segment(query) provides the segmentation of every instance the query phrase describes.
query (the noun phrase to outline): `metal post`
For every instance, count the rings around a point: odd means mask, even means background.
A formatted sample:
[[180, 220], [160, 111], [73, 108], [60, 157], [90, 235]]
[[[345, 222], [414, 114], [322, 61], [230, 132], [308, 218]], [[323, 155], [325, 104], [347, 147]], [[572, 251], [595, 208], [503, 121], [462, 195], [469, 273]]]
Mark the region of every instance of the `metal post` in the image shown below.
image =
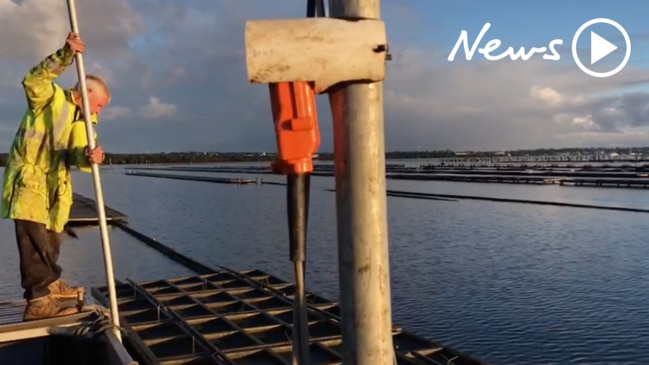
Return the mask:
[[[116, 338], [121, 342], [122, 340], [119, 328], [119, 318], [114, 277], [111, 248], [109, 239], [103, 195], [98, 165], [93, 163], [91, 166], [95, 190], [97, 210], [101, 235], [107, 283], [109, 295], [111, 319], [113, 326], [112, 330]], [[85, 69], [84, 68], [83, 57], [81, 53], [75, 53], [76, 65], [79, 83], [81, 89], [84, 119], [86, 128], [86, 134], [89, 148], [94, 150], [95, 146], [93, 128], [90, 117], [90, 109], [87, 90]], [[79, 34], [78, 24], [74, 0], [67, 0], [69, 18], [72, 32]]]
[[[335, 174], [337, 210], [340, 299], [342, 315], [343, 364], [368, 365], [392, 365], [395, 359], [392, 337], [391, 306], [386, 200], [384, 128], [383, 121], [383, 97], [382, 82], [372, 83], [352, 83], [330, 93], [334, 130]], [[380, 0], [330, 0], [330, 16], [335, 18], [370, 19], [380, 19]]]

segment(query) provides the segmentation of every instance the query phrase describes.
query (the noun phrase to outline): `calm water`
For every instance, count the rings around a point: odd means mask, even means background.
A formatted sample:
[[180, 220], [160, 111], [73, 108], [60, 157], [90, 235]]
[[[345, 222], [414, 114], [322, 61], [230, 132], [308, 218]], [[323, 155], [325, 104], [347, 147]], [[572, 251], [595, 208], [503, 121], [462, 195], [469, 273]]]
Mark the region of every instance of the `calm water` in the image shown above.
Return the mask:
[[[649, 252], [645, 229], [649, 214], [477, 201], [452, 202], [388, 198], [393, 314], [395, 324], [497, 364], [644, 364], [649, 351]], [[241, 186], [126, 176], [118, 166], [101, 171], [106, 204], [127, 213], [133, 227], [206, 264], [241, 269], [259, 268], [291, 281], [285, 210], [285, 188], [280, 186]], [[649, 208], [649, 192], [637, 190], [431, 182], [388, 181], [388, 188], [440, 193], [495, 196]], [[308, 248], [307, 289], [336, 300], [337, 294], [335, 195], [322, 189], [333, 187], [333, 178], [314, 178], [311, 199]], [[189, 271], [140, 244], [119, 230], [111, 230], [117, 279], [143, 280], [188, 275]], [[98, 229], [80, 230], [83, 240], [67, 240], [61, 258], [66, 277], [86, 285], [100, 286], [105, 282]], [[6, 284], [0, 288], [0, 299], [18, 299], [20, 294], [17, 257], [11, 221], [0, 221], [0, 243], [6, 253], [0, 261], [0, 276]], [[91, 175], [76, 174], [75, 191], [94, 198]]]

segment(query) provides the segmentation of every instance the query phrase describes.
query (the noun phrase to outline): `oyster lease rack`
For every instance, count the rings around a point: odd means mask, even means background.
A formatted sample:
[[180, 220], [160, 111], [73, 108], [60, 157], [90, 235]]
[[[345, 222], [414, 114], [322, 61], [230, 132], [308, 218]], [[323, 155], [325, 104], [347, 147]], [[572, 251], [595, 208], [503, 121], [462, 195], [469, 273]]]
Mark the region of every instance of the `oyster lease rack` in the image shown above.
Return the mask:
[[[291, 328], [293, 320], [292, 300], [296, 286], [258, 270], [236, 272], [227, 270], [204, 275], [142, 282], [116, 283], [120, 323], [126, 332], [124, 339], [125, 345], [140, 364], [182, 365], [215, 364], [286, 364], [291, 364]], [[311, 363], [316, 364], [342, 364], [340, 310], [338, 304], [307, 292]], [[398, 364], [435, 364], [472, 365], [485, 363], [395, 327], [393, 331], [393, 340]], [[107, 306], [108, 300], [107, 287], [99, 287], [92, 290], [94, 298]]]

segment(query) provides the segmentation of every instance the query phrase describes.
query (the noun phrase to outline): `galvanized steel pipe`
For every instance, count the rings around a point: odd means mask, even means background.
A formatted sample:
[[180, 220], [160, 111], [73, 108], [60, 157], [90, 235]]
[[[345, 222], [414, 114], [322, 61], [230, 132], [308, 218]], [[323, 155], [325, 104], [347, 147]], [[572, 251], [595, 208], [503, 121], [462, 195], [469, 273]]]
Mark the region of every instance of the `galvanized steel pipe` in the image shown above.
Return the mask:
[[[99, 172], [99, 166], [93, 162], [91, 165], [96, 198], [96, 204], [99, 221], [107, 282], [110, 304], [111, 322], [113, 326], [112, 330], [116, 338], [121, 342], [121, 333], [119, 327], [119, 317], [116, 294], [112, 257], [110, 244], [101, 182]], [[90, 116], [90, 110], [83, 59], [83, 55], [80, 52], [75, 54], [78, 78], [82, 96], [83, 112], [86, 129], [86, 134], [88, 142], [88, 146], [91, 150], [95, 148], [94, 134]], [[74, 0], [67, 0], [68, 14], [72, 32], [79, 34], [79, 30], [75, 5]]]
[[[385, 173], [385, 157], [383, 111], [383, 91], [382, 82], [368, 83], [352, 83], [330, 93], [334, 132], [336, 199], [338, 234], [340, 300], [342, 315], [342, 344], [343, 364], [366, 365], [384, 365], [393, 364], [395, 358], [392, 337], [391, 302], [390, 288]], [[380, 0], [330, 0], [330, 17], [353, 19], [380, 19]]]

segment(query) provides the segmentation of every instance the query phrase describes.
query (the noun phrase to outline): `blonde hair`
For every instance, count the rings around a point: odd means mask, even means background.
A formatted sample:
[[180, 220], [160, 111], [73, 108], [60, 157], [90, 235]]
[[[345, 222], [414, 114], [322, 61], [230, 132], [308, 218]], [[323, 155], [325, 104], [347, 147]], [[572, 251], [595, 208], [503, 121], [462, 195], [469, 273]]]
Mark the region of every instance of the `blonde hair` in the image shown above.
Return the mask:
[[[110, 90], [106, 82], [98, 76], [87, 74], [86, 77], [86, 87], [89, 93], [92, 90], [99, 90], [99, 89], [103, 90], [106, 95], [109, 103], [111, 99], [111, 95]], [[81, 93], [81, 89], [79, 81], [75, 85], [74, 89], [80, 93]]]

